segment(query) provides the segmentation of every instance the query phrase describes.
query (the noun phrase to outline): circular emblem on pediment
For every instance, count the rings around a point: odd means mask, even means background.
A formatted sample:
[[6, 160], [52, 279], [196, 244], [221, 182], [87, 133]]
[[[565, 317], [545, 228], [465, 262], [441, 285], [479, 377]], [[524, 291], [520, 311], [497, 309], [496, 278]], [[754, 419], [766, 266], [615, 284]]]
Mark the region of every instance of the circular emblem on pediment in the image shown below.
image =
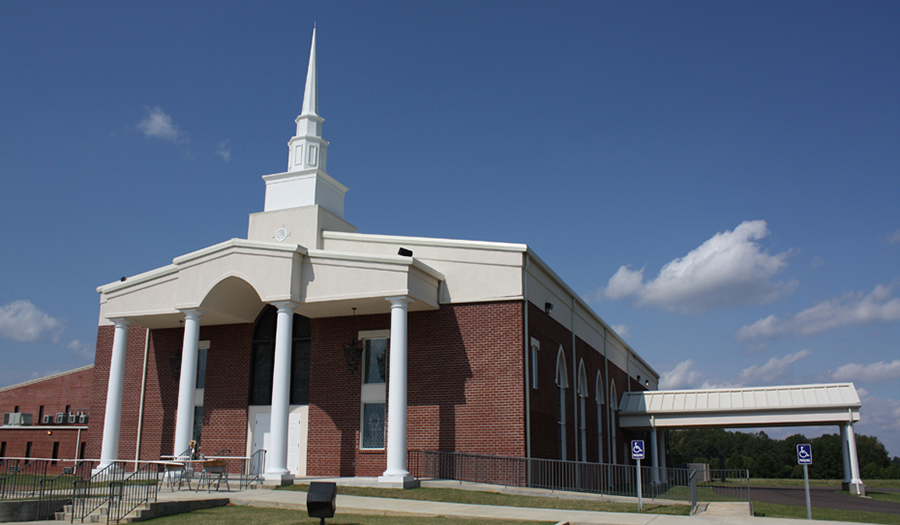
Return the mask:
[[275, 235], [275, 239], [278, 241], [283, 241], [287, 238], [288, 234], [287, 230], [283, 227], [276, 230]]

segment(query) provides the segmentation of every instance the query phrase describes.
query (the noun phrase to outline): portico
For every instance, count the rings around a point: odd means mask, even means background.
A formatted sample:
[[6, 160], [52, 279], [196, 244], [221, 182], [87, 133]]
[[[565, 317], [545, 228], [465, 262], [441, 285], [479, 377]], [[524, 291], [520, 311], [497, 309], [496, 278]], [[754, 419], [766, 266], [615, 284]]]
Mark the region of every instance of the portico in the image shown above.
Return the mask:
[[[859, 421], [860, 400], [853, 383], [842, 383], [748, 388], [634, 392], [626, 393], [619, 406], [621, 427], [639, 430], [649, 429], [651, 437], [651, 457], [653, 466], [665, 467], [664, 447], [658, 436], [661, 430], [703, 427], [730, 428], [837, 425], [841, 431], [844, 472], [844, 489], [858, 495], [865, 495], [865, 488], [860, 478], [853, 424]], [[666, 482], [658, 477], [663, 470], [653, 470], [654, 482]]]

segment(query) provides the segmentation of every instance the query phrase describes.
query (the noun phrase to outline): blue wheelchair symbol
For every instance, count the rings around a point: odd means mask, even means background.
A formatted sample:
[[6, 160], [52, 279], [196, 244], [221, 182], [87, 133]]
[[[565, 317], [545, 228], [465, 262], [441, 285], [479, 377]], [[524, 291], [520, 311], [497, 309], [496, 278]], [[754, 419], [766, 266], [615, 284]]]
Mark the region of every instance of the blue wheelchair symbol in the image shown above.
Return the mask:
[[807, 444], [797, 444], [797, 452], [798, 464], [805, 464], [807, 465], [812, 464], [812, 460], [811, 445]]
[[643, 440], [633, 440], [631, 444], [632, 459], [644, 459], [644, 444]]

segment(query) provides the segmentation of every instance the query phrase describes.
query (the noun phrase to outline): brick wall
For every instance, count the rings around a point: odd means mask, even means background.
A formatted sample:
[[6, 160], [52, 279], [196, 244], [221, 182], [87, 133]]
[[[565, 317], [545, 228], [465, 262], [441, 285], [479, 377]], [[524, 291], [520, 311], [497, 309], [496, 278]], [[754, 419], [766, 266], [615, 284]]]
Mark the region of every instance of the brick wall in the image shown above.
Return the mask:
[[[582, 457], [576, 447], [576, 433], [580, 441], [578, 397], [574, 394], [577, 390], [578, 365], [583, 361], [585, 366], [588, 396], [585, 401], [586, 444], [587, 460], [593, 462], [610, 462], [609, 447], [610, 431], [607, 413], [609, 406], [617, 407], [628, 382], [627, 374], [612, 362], [608, 364], [609, 378], [606, 377], [607, 364], [601, 349], [595, 349], [580, 338], [575, 337], [575, 357], [573, 362], [571, 332], [534, 304], [529, 303], [529, 338], [536, 338], [540, 343], [537, 370], [538, 388], [530, 391], [531, 448], [532, 456], [537, 458], [560, 459], [558, 414], [559, 410], [559, 395], [556, 383], [557, 356], [561, 345], [568, 373], [568, 387], [565, 391], [566, 427], [566, 459], [579, 461]], [[598, 371], [602, 378], [604, 404], [597, 406], [595, 381]], [[617, 386], [617, 399], [611, 401], [609, 394], [609, 379], [614, 379]], [[597, 419], [598, 409], [601, 413], [602, 448], [599, 445]], [[619, 431], [615, 445], [620, 452], [624, 434]], [[617, 456], [621, 463], [622, 452]]]
[[[94, 374], [94, 368], [88, 368], [29, 383], [16, 388], [0, 391], [0, 413], [12, 413], [18, 405], [18, 412], [32, 415], [32, 426], [46, 426], [41, 429], [33, 429], [29, 427], [11, 428], [0, 428], [0, 443], [7, 443], [3, 447], [5, 457], [24, 457], [26, 453], [27, 443], [32, 442], [31, 458], [52, 458], [54, 443], [59, 443], [57, 457], [63, 459], [73, 459], [77, 457], [79, 448], [77, 427], [84, 424], [43, 425], [39, 416], [43, 406], [43, 414], [54, 416], [70, 407], [71, 413], [88, 412], [90, 405], [90, 387]], [[86, 432], [82, 431], [81, 442], [86, 440]], [[89, 421], [93, 421], [93, 416], [89, 414]]]
[[[515, 456], [524, 456], [524, 421], [522, 347], [522, 302], [512, 301], [482, 304], [444, 305], [438, 311], [409, 313], [408, 327], [408, 447], [412, 449], [451, 450]], [[347, 372], [342, 349], [360, 330], [390, 329], [390, 315], [313, 319], [309, 424], [308, 475], [379, 476], [385, 469], [385, 451], [359, 451], [361, 371]]]
[[[210, 455], [222, 449], [230, 449], [234, 455], [243, 455], [246, 447], [247, 408], [249, 387], [251, 324], [200, 327], [200, 340], [209, 340], [203, 416], [202, 450]], [[147, 460], [159, 459], [160, 455], [173, 454], [174, 437], [178, 392], [178, 379], [183, 339], [183, 328], [150, 330], [148, 350], [148, 369], [145, 390], [141, 437], [140, 459]], [[127, 350], [119, 454], [120, 459], [134, 459], [136, 452], [146, 329], [132, 326], [130, 330]], [[114, 327], [101, 325], [98, 329], [98, 341], [95, 367], [97, 371], [92, 390], [92, 423], [87, 455], [92, 458], [100, 457], [111, 351]]]

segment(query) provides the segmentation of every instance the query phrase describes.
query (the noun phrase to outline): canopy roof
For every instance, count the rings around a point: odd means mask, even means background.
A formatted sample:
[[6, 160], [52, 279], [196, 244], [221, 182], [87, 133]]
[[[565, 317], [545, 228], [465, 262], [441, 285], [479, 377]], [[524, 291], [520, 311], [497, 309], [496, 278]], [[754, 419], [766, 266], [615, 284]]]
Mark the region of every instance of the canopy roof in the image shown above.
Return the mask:
[[852, 383], [842, 383], [744, 388], [629, 392], [624, 395], [619, 407], [621, 426], [627, 428], [641, 428], [740, 427], [795, 426], [841, 424], [859, 420], [860, 399]]

